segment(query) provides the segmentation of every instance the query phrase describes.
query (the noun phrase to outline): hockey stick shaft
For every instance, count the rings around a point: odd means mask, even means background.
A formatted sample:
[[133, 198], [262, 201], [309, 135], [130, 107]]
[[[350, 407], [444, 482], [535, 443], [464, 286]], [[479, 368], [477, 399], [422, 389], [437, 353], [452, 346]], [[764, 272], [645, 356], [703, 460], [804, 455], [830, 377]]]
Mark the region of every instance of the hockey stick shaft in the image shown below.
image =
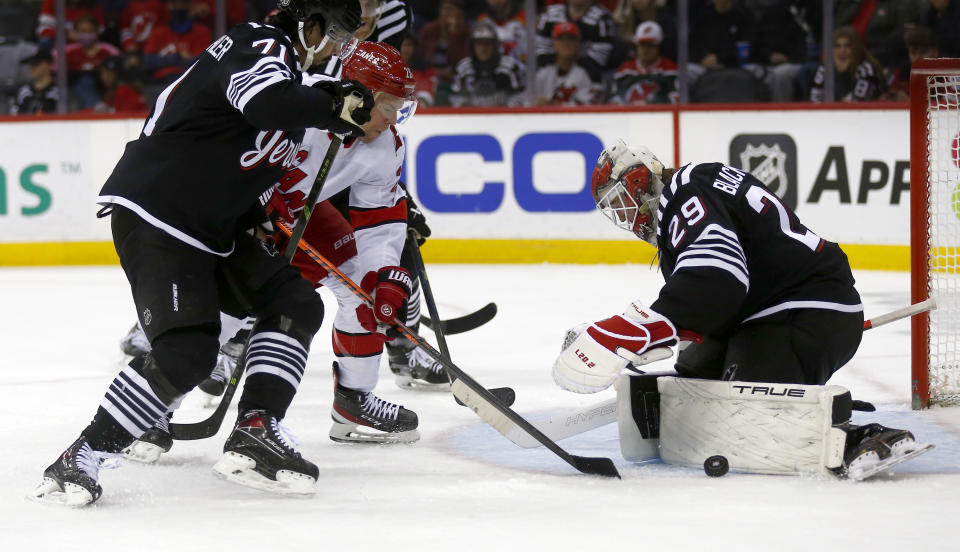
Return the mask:
[[870, 319], [864, 322], [864, 330], [884, 325], [894, 321], [909, 317], [936, 309], [937, 307], [935, 299], [931, 297], [921, 302], [910, 305]]
[[302, 211], [295, 224], [291, 238], [284, 253], [284, 258], [291, 263], [297, 248], [297, 244], [302, 238], [321, 190], [326, 180], [333, 162], [343, 142], [343, 135], [332, 135], [333, 137], [321, 164], [313, 184], [306, 198]]
[[[582, 457], [569, 454], [523, 418], [504, 404], [496, 397], [418, 335], [401, 322], [395, 320], [391, 323], [401, 334], [454, 374], [457, 378], [452, 385], [454, 394], [488, 423], [500, 432], [508, 431], [514, 425], [522, 428], [547, 448], [576, 469], [583, 473], [620, 478], [619, 474], [610, 458], [594, 458]], [[307, 243], [301, 240], [298, 244], [300, 248], [369, 306], [373, 307], [373, 301], [365, 291]], [[278, 221], [279, 229], [291, 236], [293, 232], [285, 222]]]
[[[473, 330], [485, 324], [494, 318], [497, 312], [497, 304], [492, 302], [479, 309], [464, 316], [439, 321], [439, 328], [447, 335], [452, 335], [462, 333]], [[429, 328], [433, 329], [437, 326], [438, 322], [432, 318], [427, 316], [422, 316], [421, 321]]]

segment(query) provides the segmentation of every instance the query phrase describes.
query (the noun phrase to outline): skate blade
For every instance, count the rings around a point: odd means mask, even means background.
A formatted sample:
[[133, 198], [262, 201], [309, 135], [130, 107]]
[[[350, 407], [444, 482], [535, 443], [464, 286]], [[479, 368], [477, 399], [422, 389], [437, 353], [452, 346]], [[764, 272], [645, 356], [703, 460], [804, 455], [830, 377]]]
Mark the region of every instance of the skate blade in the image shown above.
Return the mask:
[[276, 473], [276, 480], [269, 479], [255, 470], [256, 462], [247, 456], [232, 452], [225, 452], [221, 458], [213, 467], [214, 474], [227, 481], [251, 488], [277, 494], [292, 496], [310, 496], [316, 493], [316, 480], [309, 476], [287, 470], [281, 470]]
[[420, 433], [415, 429], [403, 432], [386, 432], [352, 423], [339, 423], [335, 421], [332, 426], [329, 433], [330, 439], [336, 442], [349, 443], [390, 444], [407, 444], [417, 442], [420, 438]]
[[27, 497], [29, 500], [44, 504], [48, 504], [78, 508], [88, 505], [96, 500], [88, 490], [80, 486], [70, 483], [66, 483], [63, 488], [54, 480], [45, 476], [42, 481]]
[[396, 385], [402, 389], [418, 391], [437, 392], [451, 392], [451, 385], [449, 382], [433, 384], [404, 375], [396, 374], [395, 379]]
[[166, 452], [163, 448], [151, 443], [140, 441], [138, 440], [122, 451], [124, 458], [133, 461], [146, 464], [151, 464], [157, 462], [164, 452]]
[[877, 459], [863, 463], [848, 470], [846, 475], [848, 479], [856, 481], [861, 481], [883, 472], [887, 471], [895, 466], [931, 450], [936, 446], [933, 444], [925, 444], [915, 443], [910, 445], [905, 445], [903, 449], [898, 451], [895, 444], [894, 454], [883, 460]]

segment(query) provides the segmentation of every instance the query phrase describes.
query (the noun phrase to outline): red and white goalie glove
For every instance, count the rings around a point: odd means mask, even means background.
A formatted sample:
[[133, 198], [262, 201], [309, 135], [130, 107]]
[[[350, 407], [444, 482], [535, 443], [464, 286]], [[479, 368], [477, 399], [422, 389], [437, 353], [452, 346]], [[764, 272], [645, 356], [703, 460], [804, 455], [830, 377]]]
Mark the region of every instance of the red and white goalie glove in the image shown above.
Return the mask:
[[[386, 266], [375, 272], [371, 271], [364, 276], [361, 282], [362, 289], [373, 297], [374, 303], [373, 310], [365, 304], [359, 305], [356, 309], [357, 320], [363, 328], [372, 333], [378, 332], [381, 328], [385, 330], [396, 318], [400, 318], [405, 308], [407, 299], [412, 291], [412, 280], [409, 274], [404, 268], [397, 266]], [[393, 338], [385, 337], [385, 341]]]
[[621, 371], [628, 363], [638, 366], [673, 356], [669, 347], [677, 342], [677, 333], [672, 323], [660, 314], [646, 308], [640, 301], [633, 301], [622, 315], [616, 315], [590, 325], [571, 341], [571, 337], [576, 334], [580, 327], [569, 330], [565, 342], [565, 347], [554, 363], [553, 376], [556, 383], [564, 389], [579, 393], [596, 393], [612, 385]]

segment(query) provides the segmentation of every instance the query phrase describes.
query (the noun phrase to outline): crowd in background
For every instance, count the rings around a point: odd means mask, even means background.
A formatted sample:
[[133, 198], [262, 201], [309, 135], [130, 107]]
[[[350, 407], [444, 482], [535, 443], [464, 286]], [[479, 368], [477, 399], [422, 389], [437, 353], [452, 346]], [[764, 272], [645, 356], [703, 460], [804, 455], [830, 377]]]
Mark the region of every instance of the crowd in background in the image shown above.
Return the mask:
[[[367, 36], [394, 44], [414, 70], [421, 104], [444, 106], [489, 106], [614, 104], [636, 105], [676, 103], [678, 99], [677, 1], [671, 0], [537, 0], [537, 14], [525, 14], [523, 0], [378, 0], [381, 16]], [[818, 0], [689, 0], [688, 64], [684, 68], [691, 102], [906, 101], [910, 63], [922, 57], [960, 57], [960, 0], [834, 0], [833, 60], [834, 97], [825, 97], [826, 74], [821, 54], [822, 2]], [[70, 112], [143, 112], [161, 90], [186, 69], [214, 38], [216, 0], [66, 0], [66, 46], [64, 50]], [[0, 114], [56, 113], [58, 100], [55, 1], [51, 0], [0, 0]], [[261, 21], [275, 6], [275, 0], [224, 0], [227, 28], [244, 21]], [[535, 17], [533, 51], [528, 48], [526, 17]], [[531, 56], [536, 68], [533, 79], [526, 78]]]

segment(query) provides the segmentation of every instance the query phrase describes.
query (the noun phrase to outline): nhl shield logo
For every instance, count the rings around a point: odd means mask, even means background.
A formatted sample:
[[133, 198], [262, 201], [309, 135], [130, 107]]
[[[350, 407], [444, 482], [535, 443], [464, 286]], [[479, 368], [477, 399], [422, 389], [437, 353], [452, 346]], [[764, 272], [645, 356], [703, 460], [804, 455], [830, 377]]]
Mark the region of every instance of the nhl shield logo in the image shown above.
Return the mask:
[[797, 209], [797, 157], [795, 141], [788, 135], [779, 134], [777, 135], [737, 135], [730, 143], [730, 165], [749, 172], [761, 181], [791, 209]]

